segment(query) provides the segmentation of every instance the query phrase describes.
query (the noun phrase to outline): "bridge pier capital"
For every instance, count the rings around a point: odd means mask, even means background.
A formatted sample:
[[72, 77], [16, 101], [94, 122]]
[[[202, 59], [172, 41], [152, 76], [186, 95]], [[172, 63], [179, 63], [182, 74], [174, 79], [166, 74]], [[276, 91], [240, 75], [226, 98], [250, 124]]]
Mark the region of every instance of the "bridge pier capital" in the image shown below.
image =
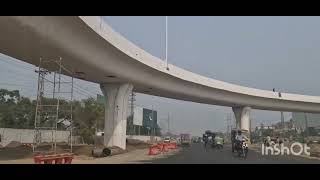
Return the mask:
[[104, 147], [108, 147], [116, 146], [126, 150], [126, 132], [127, 120], [128, 100], [129, 96], [133, 89], [133, 85], [128, 83], [104, 83], [99, 85], [105, 97], [105, 114], [104, 137]]

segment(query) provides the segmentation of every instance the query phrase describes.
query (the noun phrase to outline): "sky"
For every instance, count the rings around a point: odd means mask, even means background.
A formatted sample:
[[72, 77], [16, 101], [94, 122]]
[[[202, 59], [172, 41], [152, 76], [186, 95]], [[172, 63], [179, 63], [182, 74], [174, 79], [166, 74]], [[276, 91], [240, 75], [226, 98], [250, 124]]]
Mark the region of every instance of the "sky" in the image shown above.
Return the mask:
[[[204, 17], [168, 16], [168, 62], [185, 69], [211, 78], [249, 87], [271, 90], [275, 87], [276, 91], [320, 96], [320, 84], [316, 82], [319, 76], [320, 58], [320, 17], [314, 17], [231, 17]], [[195, 135], [201, 135], [205, 130], [226, 131], [227, 125], [226, 117], [232, 113], [232, 108], [194, 103], [146, 95], [138, 94], [136, 104], [146, 108], [152, 108], [158, 111], [158, 119], [161, 127], [167, 128], [167, 117], [170, 116], [170, 130], [177, 133], [191, 133]], [[108, 16], [103, 18], [115, 30], [129, 40], [153, 55], [165, 59], [165, 16]], [[23, 95], [35, 97], [37, 82], [37, 77], [33, 66], [0, 54], [0, 87], [15, 89], [21, 89]], [[280, 112], [252, 110], [251, 114], [252, 126], [262, 123], [269, 125], [280, 120]], [[80, 98], [93, 95], [101, 92], [97, 84], [76, 80], [77, 88], [76, 98]], [[291, 118], [291, 113], [285, 113], [285, 120]], [[18, 71], [18, 76], [13, 74]]]

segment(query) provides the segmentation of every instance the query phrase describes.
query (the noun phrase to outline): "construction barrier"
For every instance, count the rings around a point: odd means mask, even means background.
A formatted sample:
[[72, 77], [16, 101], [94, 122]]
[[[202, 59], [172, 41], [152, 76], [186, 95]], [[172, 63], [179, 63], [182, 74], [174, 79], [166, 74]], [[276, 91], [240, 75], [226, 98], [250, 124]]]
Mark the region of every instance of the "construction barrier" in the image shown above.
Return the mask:
[[69, 153], [65, 153], [65, 154], [46, 155], [38, 155], [34, 156], [34, 162], [37, 164], [71, 164], [73, 158], [73, 154]]
[[162, 152], [166, 152], [167, 150], [166, 145], [163, 143], [158, 143], [157, 145], [158, 149]]
[[168, 152], [170, 150], [176, 149], [178, 148], [177, 143], [173, 142], [171, 143], [159, 143], [155, 145], [153, 145], [149, 147], [149, 155], [159, 155], [157, 154]]
[[169, 150], [168, 145], [169, 147], [169, 143], [162, 143], [163, 148], [162, 151], [163, 152], [168, 152]]
[[178, 146], [176, 142], [173, 143], [173, 148], [176, 149], [178, 148]]
[[156, 155], [160, 153], [161, 151], [158, 146], [159, 145], [153, 145], [149, 147], [149, 155]]
[[173, 143], [168, 143], [167, 147], [168, 145], [168, 149], [177, 149], [177, 145], [174, 141]]

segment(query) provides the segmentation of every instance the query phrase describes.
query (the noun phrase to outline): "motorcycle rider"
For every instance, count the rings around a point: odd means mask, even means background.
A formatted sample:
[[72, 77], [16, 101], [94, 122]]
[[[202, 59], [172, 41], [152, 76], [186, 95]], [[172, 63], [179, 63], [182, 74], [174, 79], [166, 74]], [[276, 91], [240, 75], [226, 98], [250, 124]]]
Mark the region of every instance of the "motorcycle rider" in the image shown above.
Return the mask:
[[208, 142], [208, 137], [205, 133], [203, 136], [203, 137], [204, 144], [205, 148]]
[[213, 139], [212, 135], [208, 135], [207, 139], [208, 138], [207, 144], [208, 143], [212, 145], [213, 143]]
[[267, 137], [266, 136], [264, 144], [268, 147], [271, 145], [271, 138], [268, 134]]
[[242, 134], [241, 130], [239, 130], [237, 135], [236, 136], [235, 141], [236, 139], [236, 149], [239, 149], [242, 142], [248, 140], [248, 138], [246, 136]]

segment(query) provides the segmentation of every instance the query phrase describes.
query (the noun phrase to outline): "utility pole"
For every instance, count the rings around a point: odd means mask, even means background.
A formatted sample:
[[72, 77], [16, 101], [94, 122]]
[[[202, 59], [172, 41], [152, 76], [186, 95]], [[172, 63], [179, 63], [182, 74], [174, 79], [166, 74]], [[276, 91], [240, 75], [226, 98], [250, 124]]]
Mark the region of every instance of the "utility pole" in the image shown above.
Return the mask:
[[249, 122], [250, 122], [249, 128], [250, 136], [251, 137], [252, 128], [252, 124], [253, 118], [252, 116]]
[[231, 126], [231, 121], [232, 115], [230, 114], [228, 114], [227, 117], [226, 121], [227, 119], [227, 134], [228, 136], [231, 131], [232, 125]]
[[[154, 115], [153, 104], [152, 106], [152, 121], [155, 122], [154, 119]], [[155, 135], [154, 134], [153, 132], [154, 126], [153, 128], [154, 122], [151, 128], [151, 136]]]
[[168, 120], [167, 118], [168, 126], [168, 133], [170, 133], [170, 117], [168, 112]]
[[165, 48], [166, 52], [165, 56], [166, 62], [166, 69], [169, 70], [168, 63], [168, 18], [166, 15], [166, 27], [165, 36], [166, 40], [165, 38], [166, 46]]
[[283, 131], [285, 129], [284, 118], [284, 114], [281, 110], [281, 127]]
[[133, 135], [135, 135], [135, 127], [133, 121], [134, 117], [134, 113], [135, 101], [136, 100], [135, 97], [136, 96], [134, 92], [132, 90], [130, 97], [129, 102], [130, 100], [130, 110], [131, 110], [129, 122], [128, 121], [129, 126], [128, 128], [130, 129], [127, 131]]
[[305, 129], [306, 135], [307, 137], [309, 135], [308, 130], [308, 124], [307, 113], [304, 113], [305, 121], [305, 127], [306, 131]]

